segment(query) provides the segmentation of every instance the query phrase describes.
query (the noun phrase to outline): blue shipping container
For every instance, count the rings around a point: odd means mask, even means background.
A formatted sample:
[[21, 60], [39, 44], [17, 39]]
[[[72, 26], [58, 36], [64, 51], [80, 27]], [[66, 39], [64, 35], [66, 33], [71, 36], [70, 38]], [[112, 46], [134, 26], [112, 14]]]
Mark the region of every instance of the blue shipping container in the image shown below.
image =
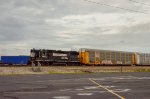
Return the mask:
[[27, 65], [28, 61], [29, 63], [30, 57], [31, 56], [1, 56], [1, 62], [7, 64], [20, 64]]

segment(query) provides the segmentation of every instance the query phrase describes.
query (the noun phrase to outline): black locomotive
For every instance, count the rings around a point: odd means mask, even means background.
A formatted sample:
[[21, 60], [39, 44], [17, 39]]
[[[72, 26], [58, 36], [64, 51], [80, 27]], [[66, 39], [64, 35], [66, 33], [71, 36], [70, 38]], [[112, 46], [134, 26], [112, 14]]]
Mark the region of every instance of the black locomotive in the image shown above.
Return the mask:
[[79, 56], [79, 52], [75, 51], [65, 51], [57, 50], [53, 50], [39, 49], [40, 50], [36, 49], [31, 49], [30, 55], [31, 59], [31, 63], [35, 65], [36, 67], [37, 65], [40, 66], [38, 65], [43, 66], [59, 65], [63, 66], [61, 65], [65, 66], [63, 65], [68, 66], [76, 66], [80, 65]]

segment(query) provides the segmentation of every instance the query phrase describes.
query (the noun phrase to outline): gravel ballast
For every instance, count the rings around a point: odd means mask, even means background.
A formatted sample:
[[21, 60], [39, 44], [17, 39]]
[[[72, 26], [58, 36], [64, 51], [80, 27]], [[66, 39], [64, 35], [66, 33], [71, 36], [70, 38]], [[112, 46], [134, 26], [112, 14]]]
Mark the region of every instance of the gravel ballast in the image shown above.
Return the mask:
[[46, 66], [38, 67], [22, 66], [19, 67], [18, 65], [17, 67], [13, 66], [6, 66], [8, 67], [1, 66], [0, 69], [0, 75], [22, 74], [47, 74], [64, 73], [76, 73], [74, 74], [81, 73], [93, 73], [110, 72], [150, 72], [150, 66], [121, 66], [123, 67], [119, 66]]

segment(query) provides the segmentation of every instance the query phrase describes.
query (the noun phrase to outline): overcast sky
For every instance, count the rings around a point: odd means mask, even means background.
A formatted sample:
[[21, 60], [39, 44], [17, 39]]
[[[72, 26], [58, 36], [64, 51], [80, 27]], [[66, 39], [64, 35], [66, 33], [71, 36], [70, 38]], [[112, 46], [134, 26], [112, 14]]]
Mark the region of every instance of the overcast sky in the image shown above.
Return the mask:
[[[124, 8], [134, 10], [140, 12], [134, 12], [120, 9], [98, 4], [92, 3], [82, 0], [0, 0], [0, 55], [28, 55], [31, 48], [45, 49], [59, 49], [76, 50], [79, 48], [90, 48], [116, 50], [131, 51], [146, 52], [150, 52], [150, 0], [134, 0], [140, 2], [147, 4], [148, 5], [132, 2], [129, 0], [90, 0], [93, 1], [97, 1], [97, 2]], [[145, 13], [138, 13], [143, 12]]]

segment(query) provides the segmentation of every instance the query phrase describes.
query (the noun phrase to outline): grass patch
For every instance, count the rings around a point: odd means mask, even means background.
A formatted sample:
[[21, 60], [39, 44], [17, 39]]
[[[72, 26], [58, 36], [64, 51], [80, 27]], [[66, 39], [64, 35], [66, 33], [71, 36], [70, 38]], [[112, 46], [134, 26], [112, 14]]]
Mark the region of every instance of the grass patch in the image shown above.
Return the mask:
[[133, 72], [150, 72], [150, 69], [137, 69]]
[[57, 72], [49, 71], [48, 74], [90, 74], [87, 72]]
[[16, 76], [20, 74], [18, 74], [0, 74], [0, 76]]

